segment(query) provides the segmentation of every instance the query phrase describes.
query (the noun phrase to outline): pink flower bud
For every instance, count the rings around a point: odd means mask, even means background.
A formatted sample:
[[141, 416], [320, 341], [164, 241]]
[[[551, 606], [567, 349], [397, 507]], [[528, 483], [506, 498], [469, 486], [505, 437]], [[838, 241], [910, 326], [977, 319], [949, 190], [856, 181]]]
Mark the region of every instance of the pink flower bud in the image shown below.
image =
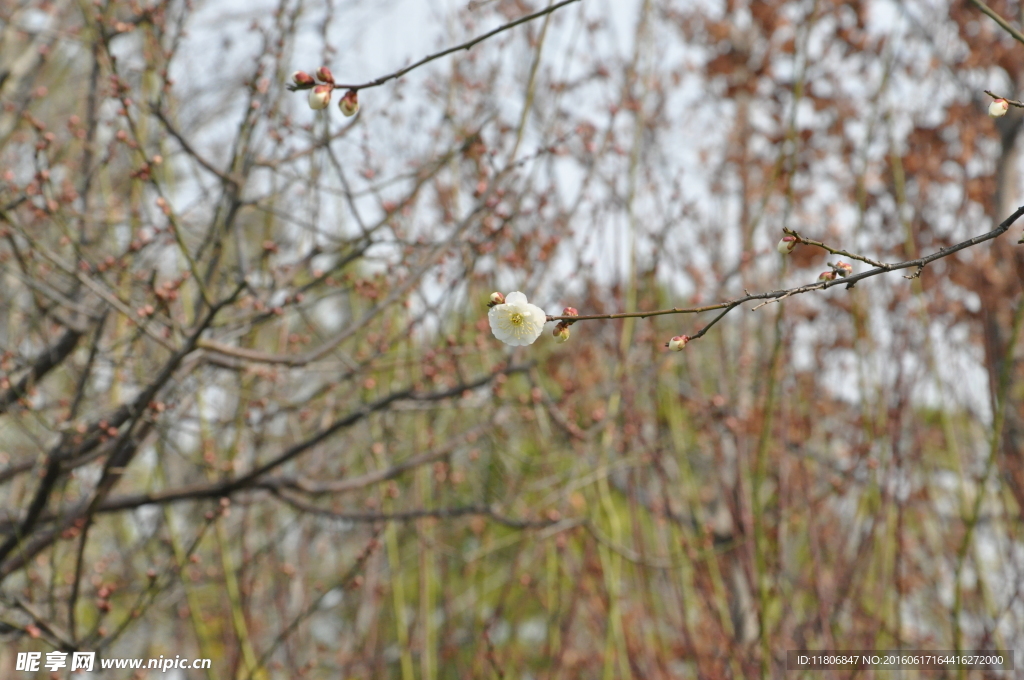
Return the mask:
[[552, 334], [558, 343], [564, 343], [569, 339], [571, 331], [566, 323], [560, 322], [554, 329]]
[[579, 315], [578, 311], [572, 307], [567, 307], [563, 309], [562, 316], [571, 316], [575, 317]]
[[505, 296], [499, 292], [492, 292], [489, 297], [488, 307], [493, 307], [498, 305], [505, 304]]
[[795, 248], [797, 244], [797, 238], [791, 235], [786, 235], [781, 239], [777, 245], [777, 249], [780, 254], [786, 255], [791, 253]]
[[827, 271], [821, 273], [818, 278], [818, 282], [825, 282], [834, 280], [836, 277], [836, 273], [833, 271]]
[[853, 268], [851, 264], [842, 261], [838, 261], [834, 266], [835, 273], [842, 277], [848, 276], [853, 273]]
[[359, 109], [358, 95], [356, 90], [348, 90], [339, 102], [339, 107], [341, 111], [346, 117], [350, 117], [356, 114]]
[[996, 98], [990, 105], [988, 112], [991, 117], [1002, 117], [1008, 112], [1009, 105], [1006, 99]]
[[331, 85], [317, 85], [310, 91], [309, 98], [309, 106], [314, 110], [321, 110], [325, 108], [329, 105], [333, 88]]
[[686, 335], [673, 336], [671, 339], [665, 346], [672, 351], [681, 351], [686, 345], [690, 341], [690, 337]]
[[315, 75], [318, 80], [324, 83], [332, 84], [334, 83], [334, 79], [332, 74], [328, 67], [322, 66], [316, 71]]
[[293, 81], [297, 89], [308, 89], [314, 87], [315, 82], [312, 76], [303, 71], [297, 71], [292, 74]]

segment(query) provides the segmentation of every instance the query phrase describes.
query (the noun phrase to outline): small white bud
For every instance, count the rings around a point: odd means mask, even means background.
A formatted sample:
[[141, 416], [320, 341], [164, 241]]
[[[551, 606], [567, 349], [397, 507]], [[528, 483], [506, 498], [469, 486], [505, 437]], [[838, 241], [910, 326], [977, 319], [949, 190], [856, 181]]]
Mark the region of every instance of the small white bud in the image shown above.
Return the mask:
[[777, 245], [777, 249], [780, 254], [785, 255], [790, 254], [795, 248], [797, 244], [796, 236], [786, 235], [781, 239]]
[[356, 90], [348, 90], [339, 102], [339, 107], [341, 111], [346, 117], [350, 117], [356, 114], [359, 109], [358, 95]]
[[318, 85], [310, 91], [309, 98], [309, 106], [314, 110], [321, 110], [325, 108], [329, 105], [333, 88], [331, 85]]
[[681, 335], [679, 336], [674, 336], [665, 346], [672, 351], [682, 351], [682, 350], [690, 340], [689, 336], [685, 335]]
[[990, 116], [995, 118], [1004, 116], [1007, 113], [1009, 106], [1008, 102], [1004, 99], [999, 98], [994, 100], [990, 105], [988, 112]]

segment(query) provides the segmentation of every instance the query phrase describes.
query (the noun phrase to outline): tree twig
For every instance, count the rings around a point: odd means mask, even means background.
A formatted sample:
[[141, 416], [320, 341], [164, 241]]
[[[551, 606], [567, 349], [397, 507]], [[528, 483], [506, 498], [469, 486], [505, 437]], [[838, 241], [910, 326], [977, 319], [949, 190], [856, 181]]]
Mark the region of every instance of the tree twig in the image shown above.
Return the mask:
[[984, 90], [985, 94], [989, 95], [995, 99], [1001, 99], [1007, 102], [1007, 104], [1015, 107], [1024, 108], [1024, 102], [1000, 96], [996, 94], [989, 90]]
[[1024, 45], [1024, 35], [1010, 24], [997, 13], [980, 0], [969, 0], [980, 10], [991, 18], [1001, 27], [1015, 39]]
[[[389, 74], [361, 84], [334, 84], [334, 89], [359, 90], [380, 86], [391, 80], [399, 78], [411, 71], [439, 58], [461, 50], [468, 50], [480, 43], [500, 33], [553, 12], [565, 6], [581, 0], [565, 0], [542, 10], [515, 20], [461, 44], [457, 45], [427, 56], [411, 65]], [[293, 91], [297, 89], [293, 84], [287, 87]]]
[[[817, 290], [822, 290], [843, 284], [849, 288], [858, 282], [884, 273], [917, 267], [917, 275], [930, 263], [984, 242], [997, 238], [1007, 231], [1014, 222], [1024, 214], [1023, 205], [993, 230], [939, 250], [921, 258], [890, 264], [879, 263], [871, 270], [829, 281], [821, 281], [792, 288], [746, 295], [741, 298], [705, 306], [642, 311], [625, 313], [567, 316], [547, 315], [547, 321], [578, 321], [640, 318], [676, 314], [693, 314], [716, 310], [723, 310], [717, 317], [689, 338], [693, 340], [702, 336], [729, 312], [743, 303], [758, 300], [775, 300]], [[829, 251], [835, 254], [852, 255], [843, 251]], [[1017, 242], [1024, 243], [1024, 236]], [[819, 245], [816, 241], [810, 244]]]

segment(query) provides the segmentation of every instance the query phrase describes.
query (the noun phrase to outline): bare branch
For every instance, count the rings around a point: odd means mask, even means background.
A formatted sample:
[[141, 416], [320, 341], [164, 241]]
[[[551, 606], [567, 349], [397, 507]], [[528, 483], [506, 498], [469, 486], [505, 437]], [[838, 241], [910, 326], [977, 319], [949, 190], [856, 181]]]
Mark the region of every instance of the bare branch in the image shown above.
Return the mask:
[[1024, 35], [997, 13], [980, 0], [970, 0], [972, 4], [979, 8], [982, 12], [991, 18], [1010, 35], [1019, 42], [1024, 44]]
[[76, 346], [83, 333], [76, 329], [69, 328], [53, 346], [45, 350], [39, 355], [28, 373], [15, 385], [11, 386], [0, 394], [0, 414], [4, 413], [10, 405], [25, 395], [31, 385], [37, 382], [54, 368], [62, 363], [66, 357], [70, 355]]
[[306, 502], [283, 490], [274, 491], [274, 495], [300, 511], [343, 521], [363, 523], [372, 523], [390, 521], [400, 521], [405, 522], [426, 518], [447, 519], [468, 516], [485, 516], [507, 527], [517, 529], [546, 528], [562, 521], [557, 519], [525, 520], [508, 517], [499, 513], [493, 507], [482, 505], [473, 505], [426, 509], [419, 509], [386, 513], [370, 512], [349, 512], [335, 511]]
[[[505, 24], [487, 33], [481, 35], [471, 40], [430, 55], [411, 65], [398, 70], [392, 73], [361, 84], [334, 84], [334, 89], [359, 90], [380, 86], [391, 80], [399, 78], [411, 71], [437, 59], [461, 50], [468, 50], [480, 43], [496, 35], [515, 27], [551, 13], [565, 6], [581, 0], [565, 0], [547, 8]], [[293, 85], [288, 85], [289, 90], [297, 90]]]
[[[547, 321], [567, 321], [571, 322], [631, 318], [644, 318], [675, 314], [692, 314], [721, 309], [722, 313], [690, 338], [692, 340], [700, 337], [730, 311], [743, 303], [756, 300], [775, 300], [817, 290], [822, 290], [839, 285], [845, 285], [850, 288], [859, 281], [877, 276], [888, 272], [914, 268], [922, 270], [926, 265], [965, 249], [996, 238], [1006, 232], [1013, 223], [1024, 214], [1024, 205], [991, 231], [942, 249], [924, 257], [892, 264], [880, 264], [873, 269], [843, 278], [809, 284], [786, 289], [748, 295], [733, 300], [705, 306], [610, 314], [570, 316], [547, 316]], [[835, 254], [854, 255], [838, 250]], [[812, 245], [824, 246], [815, 241]], [[1024, 243], [1023, 237], [1018, 243]]]

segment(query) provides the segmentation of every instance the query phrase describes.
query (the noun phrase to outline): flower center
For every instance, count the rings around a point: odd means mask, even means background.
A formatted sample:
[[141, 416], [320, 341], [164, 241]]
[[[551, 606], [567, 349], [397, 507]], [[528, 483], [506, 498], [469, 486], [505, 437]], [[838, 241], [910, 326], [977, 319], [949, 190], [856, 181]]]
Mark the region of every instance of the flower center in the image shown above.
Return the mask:
[[523, 324], [524, 320], [524, 315], [519, 312], [515, 312], [510, 315], [509, 320], [511, 324], [515, 326], [519, 326]]

